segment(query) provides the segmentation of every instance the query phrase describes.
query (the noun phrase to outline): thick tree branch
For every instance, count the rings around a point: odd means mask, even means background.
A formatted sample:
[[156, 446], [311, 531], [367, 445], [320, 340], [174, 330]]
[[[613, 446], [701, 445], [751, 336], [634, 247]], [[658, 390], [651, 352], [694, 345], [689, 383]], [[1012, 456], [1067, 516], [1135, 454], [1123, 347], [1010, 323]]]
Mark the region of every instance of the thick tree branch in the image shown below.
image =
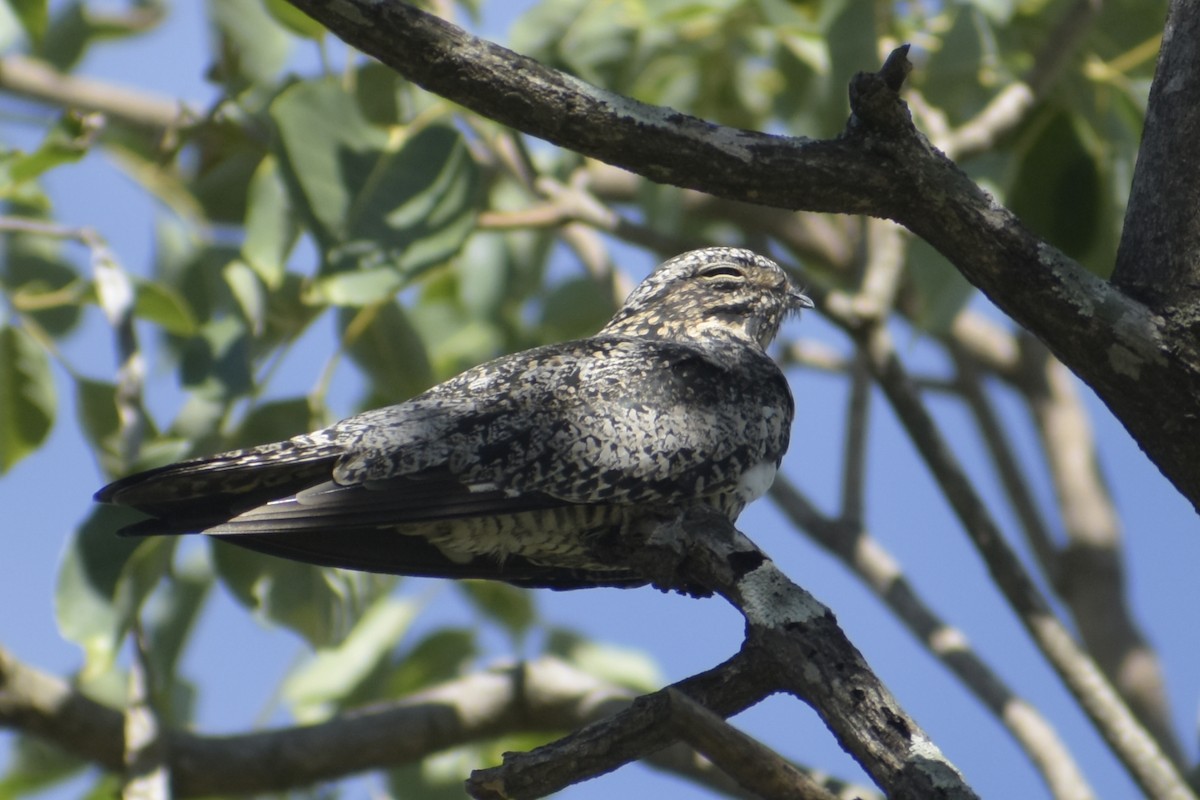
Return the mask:
[[[674, 688], [721, 716], [727, 716], [774, 692], [789, 692], [813, 707], [845, 748], [858, 761], [890, 798], [975, 798], [953, 766], [912, 719], [907, 716], [844, 635], [830, 611], [781, 573], [767, 556], [717, 512], [696, 507], [679, 518], [654, 526], [644, 541], [630, 541], [621, 555], [661, 587], [704, 586], [723, 596], [744, 614], [748, 636], [741, 652], [717, 669], [678, 684]], [[477, 798], [529, 798], [542, 796], [582, 779], [609, 771], [673, 741], [669, 696], [663, 691], [640, 698], [630, 708], [529, 753], [506, 755], [504, 765], [475, 773], [469, 785]]]
[[1195, 156], [1195, 144], [1200, 136], [1200, 18], [1192, 1], [1171, 0], [1149, 99], [1141, 146], [1138, 154], [1113, 281], [1131, 295], [1178, 318], [1178, 324], [1194, 332], [1200, 328], [1200, 214], [1200, 163]]
[[891, 80], [903, 70], [857, 76], [851, 87], [852, 121], [843, 137], [826, 141], [776, 136], [718, 126], [670, 109], [649, 106], [590, 85], [469, 34], [447, 22], [396, 0], [289, 0], [346, 41], [387, 64], [417, 84], [506, 125], [661, 182], [697, 189], [726, 198], [791, 209], [872, 215], [896, 220], [931, 243], [1017, 322], [1033, 332], [1100, 395], [1179, 490], [1200, 509], [1200, 461], [1194, 457], [1194, 441], [1200, 441], [1200, 416], [1194, 413], [1194, 398], [1200, 395], [1200, 346], [1194, 336], [1172, 336], [1162, 315], [1123, 294], [1035, 236], [916, 132]]

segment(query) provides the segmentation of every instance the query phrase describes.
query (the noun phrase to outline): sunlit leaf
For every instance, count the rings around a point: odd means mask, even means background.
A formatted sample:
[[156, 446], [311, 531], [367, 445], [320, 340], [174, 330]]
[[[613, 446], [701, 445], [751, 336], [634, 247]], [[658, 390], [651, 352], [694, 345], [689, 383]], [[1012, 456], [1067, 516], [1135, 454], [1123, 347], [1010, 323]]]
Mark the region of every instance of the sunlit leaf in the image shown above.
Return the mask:
[[298, 719], [311, 722], [327, 715], [332, 708], [331, 704], [346, 697], [362, 681], [383, 662], [411, 624], [419, 609], [416, 603], [384, 596], [368, 608], [348, 635], [337, 646], [320, 649], [313, 658], [289, 674], [281, 689], [282, 694], [292, 705]]
[[[271, 106], [271, 114], [279, 129], [283, 158], [297, 207], [304, 212], [327, 258], [322, 278], [361, 269], [377, 276], [384, 267], [407, 277], [454, 254], [470, 232], [478, 199], [478, 172], [459, 133], [447, 125], [429, 125], [404, 142], [394, 142], [386, 130], [369, 123], [354, 98], [335, 82], [325, 81], [298, 84], [281, 93]], [[340, 302], [379, 302], [380, 283], [373, 281], [366, 286], [317, 290], [325, 297], [341, 297]]]
[[197, 332], [197, 323], [189, 305], [182, 295], [169, 286], [160, 282], [139, 280], [136, 284], [135, 316], [152, 322], [173, 334], [180, 336], [191, 336]]
[[607, 643], [592, 641], [574, 632], [559, 628], [552, 631], [547, 641], [546, 651], [561, 657], [593, 676], [640, 691], [655, 691], [663, 686], [664, 678], [656, 663], [643, 652]]
[[32, 180], [46, 172], [64, 164], [75, 163], [86, 155], [103, 126], [103, 116], [69, 111], [61, 116], [56, 124], [50, 129], [37, 149], [27, 154], [18, 154], [4, 161], [4, 166], [9, 180], [16, 183]]
[[286, 65], [291, 41], [278, 22], [260, 2], [241, 0], [211, 0], [208, 4], [210, 18], [222, 44], [219, 51], [221, 58], [216, 70], [220, 79], [238, 88], [244, 85], [266, 82], [275, 77]]
[[264, 328], [267, 302], [265, 288], [255, 271], [242, 260], [234, 260], [225, 265], [222, 274], [246, 321], [253, 335], [259, 335]]
[[279, 173], [277, 159], [269, 156], [260, 163], [249, 184], [245, 225], [245, 237], [242, 247], [243, 258], [270, 289], [277, 289], [282, 282], [288, 255], [296, 239], [297, 231], [292, 217], [286, 188]]
[[[392, 297], [403, 285], [404, 279], [391, 265], [372, 269], [350, 269], [321, 276], [311, 283], [304, 299], [311, 304], [350, 306], [360, 306], [381, 303]], [[332, 253], [354, 259], [354, 252], [349, 248], [335, 248]], [[361, 253], [378, 253], [373, 245], [365, 242], [355, 251]]]
[[56, 405], [54, 382], [46, 352], [28, 333], [17, 327], [3, 325], [0, 329], [0, 473], [5, 472], [39, 446], [50, 431], [55, 417]]
[[347, 220], [356, 196], [386, 152], [388, 137], [385, 130], [369, 124], [358, 109], [353, 97], [334, 81], [298, 83], [281, 93], [271, 106], [270, 112], [278, 127], [283, 150], [281, 164], [289, 169], [299, 193], [292, 200], [310, 219], [310, 225], [324, 249], [332, 247], [347, 239]]
[[30, 40], [36, 45], [40, 43], [46, 32], [48, 20], [47, 0], [8, 0], [8, 4], [19, 20]]
[[324, 26], [284, 0], [264, 0], [264, 6], [267, 12], [282, 26], [295, 35], [310, 39], [322, 39], [327, 31]]

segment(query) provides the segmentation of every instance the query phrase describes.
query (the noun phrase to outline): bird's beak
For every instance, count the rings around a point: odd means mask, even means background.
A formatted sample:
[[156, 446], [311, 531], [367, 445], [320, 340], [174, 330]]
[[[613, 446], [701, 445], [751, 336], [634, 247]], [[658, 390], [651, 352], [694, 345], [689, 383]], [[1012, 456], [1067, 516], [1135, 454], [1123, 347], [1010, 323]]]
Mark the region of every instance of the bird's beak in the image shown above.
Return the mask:
[[789, 289], [788, 295], [791, 309], [797, 311], [804, 309], [810, 309], [815, 307], [813, 301], [806, 295], [793, 287]]

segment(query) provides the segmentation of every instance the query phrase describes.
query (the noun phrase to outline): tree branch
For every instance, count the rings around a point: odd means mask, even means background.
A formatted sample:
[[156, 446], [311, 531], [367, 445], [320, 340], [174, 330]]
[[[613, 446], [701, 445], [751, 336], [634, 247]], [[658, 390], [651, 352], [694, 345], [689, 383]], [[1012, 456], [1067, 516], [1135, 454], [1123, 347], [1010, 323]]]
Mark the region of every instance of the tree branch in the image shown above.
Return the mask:
[[98, 112], [136, 127], [161, 132], [182, 126], [195, 118], [197, 114], [180, 101], [97, 80], [62, 74], [45, 63], [19, 55], [9, 55], [0, 60], [0, 88], [30, 99], [64, 108], [76, 108]]
[[[661, 588], [703, 586], [721, 595], [741, 611], [747, 622], [747, 639], [740, 653], [718, 668], [676, 684], [674, 688], [724, 718], [774, 692], [789, 692], [813, 707], [846, 750], [851, 753], [890, 798], [975, 798], [959, 773], [877, 679], [838, 626], [831, 612], [780, 572], [770, 559], [718, 512], [702, 507], [688, 510], [682, 517], [653, 525], [644, 541], [628, 541], [620, 554]], [[624, 711], [528, 753], [506, 755], [503, 765], [474, 774], [468, 786], [474, 798], [529, 798], [543, 796], [580, 780], [607, 772], [673, 741], [670, 699], [666, 690], [642, 697]]]
[[1151, 87], [1144, 129], [1135, 169], [1113, 281], [1131, 295], [1178, 318], [1177, 322], [1194, 336], [1200, 325], [1200, 217], [1195, 213], [1200, 204], [1200, 165], [1195, 157], [1195, 143], [1200, 135], [1200, 15], [1196, 15], [1194, 4], [1185, 0], [1171, 0], [1155, 75]]
[[1057, 591], [1070, 610], [1081, 637], [1103, 671], [1177, 766], [1185, 765], [1184, 754], [1173, 732], [1162, 672], [1156, 656], [1134, 618], [1126, 592], [1126, 574], [1121, 543], [1120, 520], [1100, 470], [1090, 427], [1075, 386], [1064, 368], [1036, 341], [1027, 336], [1022, 339], [1023, 395], [1033, 416], [1055, 489], [1067, 539], [1066, 547], [1056, 554], [1048, 569]]
[[908, 377], [890, 341], [886, 328], [879, 324], [862, 325], [844, 317], [839, 321], [858, 339], [874, 375], [921, 456], [927, 464], [996, 583], [1029, 633], [1111, 748], [1149, 798], [1195, 798], [1155, 740], [1147, 734], [1094, 663], [1072, 638], [1003, 538], [998, 527], [944, 440]]
[[778, 476], [770, 491], [771, 497], [792, 522], [859, 576], [899, 619], [997, 718], [1009, 731], [1042, 775], [1053, 797], [1059, 800], [1094, 800], [1095, 795], [1072, 755], [1049, 722], [1031, 705], [1020, 697], [994, 673], [972, 648], [965, 635], [936, 614], [921, 598], [905, 577], [896, 561], [859, 522], [831, 519], [820, 513], [812, 503], [783, 477]]
[[[632, 697], [629, 691], [595, 679], [556, 659], [544, 658], [509, 670], [478, 673], [438, 686], [391, 704], [357, 710], [320, 724], [228, 736], [204, 736], [178, 730], [164, 731], [174, 797], [187, 797], [278, 792], [372, 769], [394, 767], [419, 761], [436, 751], [517, 731], [559, 731], [578, 727], [627, 707]], [[0, 647], [0, 725], [42, 738], [110, 772], [125, 770], [123, 713], [84, 696], [57, 678], [25, 665]], [[730, 788], [724, 777], [697, 767], [695, 751], [678, 746], [647, 757], [650, 764], [720, 790]]]

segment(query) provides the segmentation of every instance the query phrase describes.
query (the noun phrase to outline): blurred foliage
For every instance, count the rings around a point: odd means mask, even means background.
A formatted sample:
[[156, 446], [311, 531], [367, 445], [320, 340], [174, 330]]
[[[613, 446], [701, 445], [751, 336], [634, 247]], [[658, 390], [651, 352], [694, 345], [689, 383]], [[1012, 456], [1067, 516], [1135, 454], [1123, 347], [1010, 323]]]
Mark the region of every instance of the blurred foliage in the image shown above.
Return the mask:
[[[7, 204], [0, 289], [0, 473], [43, 445], [64, 402], [55, 389], [56, 369], [74, 388], [70, 398], [95, 457], [111, 476], [206, 451], [282, 438], [332, 421], [332, 379], [355, 386], [359, 408], [400, 401], [470, 365], [507, 351], [593, 331], [614, 310], [623, 275], [581, 268], [562, 226], [481, 226], [482, 215], [520, 212], [547, 200], [510, 157], [565, 185], [587, 171], [583, 158], [521, 139], [405, 82], [380, 65], [337, 49], [321, 27], [279, 0], [208, 0], [209, 79], [219, 97], [163, 135], [150, 136], [130, 119], [62, 109], [34, 149], [0, 151], [0, 196]], [[1055, 25], [1075, 0], [982, 0], [925, 4], [832, 0], [545, 0], [528, 4], [507, 44], [602, 87], [730, 125], [806, 136], [836, 136], [847, 116], [846, 82], [902, 40], [916, 44], [912, 86], [924, 103], [919, 125], [938, 116], [953, 129], [1056, 54]], [[94, 686], [121, 676], [117, 654], [137, 612], [153, 650], [161, 707], [185, 724], [196, 690], [177, 670], [193, 626], [216, 583], [263, 620], [293, 630], [314, 648], [283, 683], [282, 699], [299, 719], [316, 719], [348, 706], [407, 693], [454, 676], [476, 663], [480, 631], [492, 627], [526, 653], [539, 647], [622, 684], [652, 689], [660, 679], [646, 658], [600, 646], [566, 630], [544, 631], [533, 596], [504, 585], [468, 584], [458, 587], [476, 623], [412, 633], [421, 605], [390, 596], [396, 580], [308, 567], [214, 544], [211, 551], [114, 538], [125, 511], [93, 508], [66, 550], [55, 600], [62, 631], [86, 653], [80, 680]], [[1112, 264], [1164, 3], [1107, 2], [1034, 110], [992, 148], [962, 164], [1041, 235], [1096, 269]], [[100, 316], [90, 240], [58, 225], [46, 175], [69, 187], [72, 164], [99, 151], [111, 157], [161, 205], [153, 267], [133, 278], [135, 327], [106, 322], [121, 357], [143, 351], [156, 380], [142, 387], [103, 364], [72, 364], [60, 346]], [[112, 4], [8, 0], [0, 21], [0, 45], [70, 71], [93, 46], [120, 47], [154, 31], [171, 11], [159, 0]], [[826, 262], [744, 214], [686, 213], [679, 189], [639, 185], [595, 198], [658, 234], [680, 240], [773, 247], [803, 264], [808, 280], [838, 287], [856, 279], [858, 264]], [[916, 242], [907, 263], [903, 306], [916, 326], [935, 331], [948, 324], [974, 293], [935, 251]], [[507, 740], [459, 750], [389, 776], [405, 797], [460, 796], [463, 767], [530, 742]], [[79, 772], [78, 762], [21, 738], [11, 773], [0, 780], [3, 796], [25, 795]], [[311, 390], [275, 389], [282, 362], [297, 363]], [[473, 18], [488, 19], [488, 9], [466, 5]]]

